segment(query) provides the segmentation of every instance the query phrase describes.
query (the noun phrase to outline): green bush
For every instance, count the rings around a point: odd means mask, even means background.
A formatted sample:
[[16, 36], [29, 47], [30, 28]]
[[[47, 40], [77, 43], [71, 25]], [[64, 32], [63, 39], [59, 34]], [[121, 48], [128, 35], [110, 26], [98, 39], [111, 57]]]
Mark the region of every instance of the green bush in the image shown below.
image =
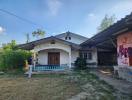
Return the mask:
[[86, 69], [86, 64], [87, 66], [86, 59], [79, 57], [78, 57], [75, 62], [75, 69], [82, 69], [80, 70]]
[[25, 64], [25, 60], [27, 60], [30, 56], [31, 58], [31, 52], [23, 50], [14, 50], [16, 51], [10, 50], [6, 50], [0, 53], [0, 70], [7, 70], [22, 69], [23, 68]]

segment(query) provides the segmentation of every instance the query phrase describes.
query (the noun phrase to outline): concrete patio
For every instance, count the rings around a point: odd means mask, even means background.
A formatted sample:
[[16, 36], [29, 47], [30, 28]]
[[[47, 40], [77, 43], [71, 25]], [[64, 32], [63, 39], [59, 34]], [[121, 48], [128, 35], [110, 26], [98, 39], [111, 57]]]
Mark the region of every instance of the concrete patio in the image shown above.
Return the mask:
[[104, 74], [99, 71], [92, 71], [92, 73], [96, 75], [102, 80], [103, 80], [114, 87], [116, 89], [123, 93], [130, 95], [132, 95], [132, 83], [125, 80], [119, 79], [114, 78], [112, 75], [104, 73]]

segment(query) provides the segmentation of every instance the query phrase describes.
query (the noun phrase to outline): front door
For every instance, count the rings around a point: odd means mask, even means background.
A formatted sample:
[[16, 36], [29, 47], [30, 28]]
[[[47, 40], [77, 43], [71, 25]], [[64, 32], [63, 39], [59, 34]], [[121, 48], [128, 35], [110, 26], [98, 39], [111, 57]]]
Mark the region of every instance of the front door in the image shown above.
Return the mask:
[[60, 65], [60, 53], [58, 52], [49, 52], [48, 55], [48, 64], [51, 65]]

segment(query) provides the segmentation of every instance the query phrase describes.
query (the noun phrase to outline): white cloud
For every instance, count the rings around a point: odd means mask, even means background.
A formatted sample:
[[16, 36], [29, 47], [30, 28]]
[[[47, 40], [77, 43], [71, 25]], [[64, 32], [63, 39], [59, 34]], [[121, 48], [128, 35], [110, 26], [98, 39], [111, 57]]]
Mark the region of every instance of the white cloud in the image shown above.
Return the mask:
[[95, 14], [91, 13], [89, 13], [88, 16], [91, 17], [95, 17]]
[[59, 0], [48, 0], [48, 7], [51, 14], [55, 16], [56, 15], [57, 15], [62, 5], [62, 2]]
[[0, 34], [4, 34], [5, 30], [4, 28], [0, 26]]
[[86, 21], [89, 21], [87, 22], [92, 21], [98, 20], [97, 19], [97, 15], [96, 15], [93, 13], [89, 13], [86, 17]]

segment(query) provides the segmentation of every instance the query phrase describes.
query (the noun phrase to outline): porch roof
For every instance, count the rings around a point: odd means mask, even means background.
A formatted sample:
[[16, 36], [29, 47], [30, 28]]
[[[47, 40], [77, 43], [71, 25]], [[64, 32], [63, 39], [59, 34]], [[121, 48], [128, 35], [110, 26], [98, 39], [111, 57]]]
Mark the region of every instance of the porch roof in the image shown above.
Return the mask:
[[81, 44], [81, 46], [85, 46], [84, 47], [87, 45], [88, 46], [95, 46], [100, 48], [111, 49], [115, 48], [116, 47], [112, 44], [115, 43], [116, 45], [116, 37], [119, 35], [129, 31], [132, 31], [132, 12], [129, 16], [128, 14], [125, 18], [123, 18], [112, 25], [103, 31], [102, 31], [95, 35], [93, 37], [86, 41]]
[[55, 41], [63, 43], [72, 47], [72, 49], [80, 49], [80, 46], [77, 44], [63, 40], [58, 38], [54, 36], [50, 36], [52, 37], [49, 37], [38, 40], [27, 43], [18, 45], [19, 48], [27, 50], [31, 50], [35, 47], [34, 46], [50, 41]]

